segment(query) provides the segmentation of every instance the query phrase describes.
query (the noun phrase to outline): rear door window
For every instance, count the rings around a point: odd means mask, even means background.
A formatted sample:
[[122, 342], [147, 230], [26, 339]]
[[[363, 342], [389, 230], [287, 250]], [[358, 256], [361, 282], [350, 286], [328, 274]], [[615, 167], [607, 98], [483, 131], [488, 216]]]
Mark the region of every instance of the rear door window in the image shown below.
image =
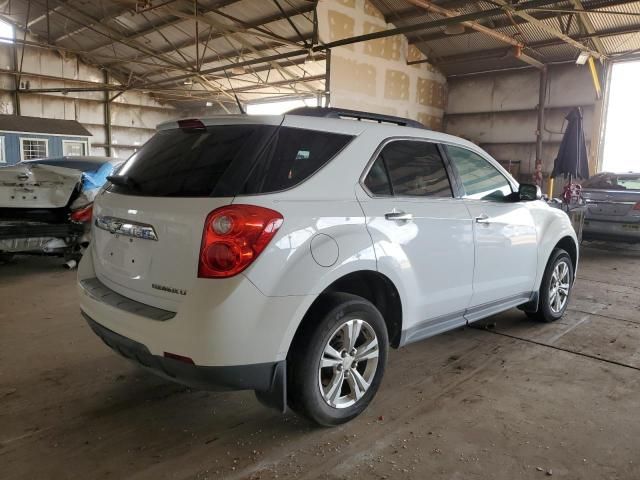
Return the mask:
[[391, 194], [395, 196], [416, 197], [452, 197], [452, 189], [443, 160], [435, 144], [423, 141], [397, 140], [386, 145], [368, 173], [364, 183], [368, 190], [375, 195], [384, 195]]
[[391, 186], [388, 176], [386, 167], [382, 156], [379, 156], [373, 164], [366, 177], [364, 182], [365, 186], [373, 195], [380, 196], [388, 196], [392, 195]]
[[292, 187], [305, 180], [335, 156], [353, 137], [346, 135], [266, 125], [217, 125], [204, 128], [162, 130], [155, 135], [118, 171], [118, 175], [127, 178], [126, 185], [112, 185], [108, 188], [114, 192], [134, 195], [170, 197], [234, 196], [240, 194], [268, 193]]

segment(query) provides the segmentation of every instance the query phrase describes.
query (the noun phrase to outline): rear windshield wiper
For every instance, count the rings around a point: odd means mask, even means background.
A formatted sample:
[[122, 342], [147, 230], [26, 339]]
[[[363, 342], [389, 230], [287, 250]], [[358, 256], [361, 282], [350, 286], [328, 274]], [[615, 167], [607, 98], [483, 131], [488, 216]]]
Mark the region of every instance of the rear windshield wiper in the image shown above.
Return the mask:
[[114, 184], [119, 186], [128, 187], [134, 189], [138, 189], [138, 183], [134, 179], [127, 175], [114, 175], [106, 177], [108, 181]]

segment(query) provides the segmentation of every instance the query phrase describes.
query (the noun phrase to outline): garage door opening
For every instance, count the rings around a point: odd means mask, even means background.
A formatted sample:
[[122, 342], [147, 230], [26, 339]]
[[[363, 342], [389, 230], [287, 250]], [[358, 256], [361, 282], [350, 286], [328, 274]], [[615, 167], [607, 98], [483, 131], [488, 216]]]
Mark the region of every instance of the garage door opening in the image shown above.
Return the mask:
[[612, 75], [610, 85], [610, 93], [607, 110], [603, 162], [603, 171], [620, 173], [625, 172], [640, 172], [640, 158], [637, 119], [640, 112], [640, 90], [638, 86], [640, 82], [640, 61], [615, 63], [612, 68]]

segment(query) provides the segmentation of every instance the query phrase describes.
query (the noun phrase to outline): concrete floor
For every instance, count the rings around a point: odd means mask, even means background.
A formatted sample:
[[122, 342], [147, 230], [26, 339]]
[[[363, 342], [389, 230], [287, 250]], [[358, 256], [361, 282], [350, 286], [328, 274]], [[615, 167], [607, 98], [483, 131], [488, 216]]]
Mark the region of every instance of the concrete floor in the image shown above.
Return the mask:
[[549, 476], [573, 479], [640, 479], [640, 248], [601, 244], [585, 245], [576, 287], [567, 316], [556, 324], [536, 324], [515, 309], [482, 322], [490, 329], [464, 328], [392, 352], [383, 385], [371, 407], [358, 419], [338, 429], [316, 429], [291, 414], [282, 416], [259, 405], [251, 392], [215, 393], [192, 391], [167, 382], [141, 370], [108, 350], [81, 319], [77, 306], [73, 272], [61, 270], [59, 259], [23, 258], [0, 268], [0, 476], [4, 479], [24, 478], [267, 479], [305, 478], [412, 479], [537, 479]]

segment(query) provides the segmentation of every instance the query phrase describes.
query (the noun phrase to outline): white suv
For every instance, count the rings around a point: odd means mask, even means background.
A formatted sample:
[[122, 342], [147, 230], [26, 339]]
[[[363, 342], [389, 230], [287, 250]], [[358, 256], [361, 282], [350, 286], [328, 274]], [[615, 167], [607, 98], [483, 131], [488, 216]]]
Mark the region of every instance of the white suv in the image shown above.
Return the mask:
[[576, 235], [566, 214], [541, 202], [539, 188], [518, 183], [482, 149], [459, 138], [419, 128], [404, 119], [330, 109], [303, 109], [284, 116], [254, 117], [235, 115], [167, 123], [130, 159], [94, 201], [93, 241], [78, 270], [81, 311], [93, 330], [116, 352], [172, 380], [204, 389], [252, 389], [263, 403], [285, 410], [288, 406], [322, 425], [336, 425], [352, 419], [365, 409], [380, 386], [389, 347], [399, 347], [517, 306], [532, 316], [548, 322], [560, 318], [566, 309], [578, 259]]

